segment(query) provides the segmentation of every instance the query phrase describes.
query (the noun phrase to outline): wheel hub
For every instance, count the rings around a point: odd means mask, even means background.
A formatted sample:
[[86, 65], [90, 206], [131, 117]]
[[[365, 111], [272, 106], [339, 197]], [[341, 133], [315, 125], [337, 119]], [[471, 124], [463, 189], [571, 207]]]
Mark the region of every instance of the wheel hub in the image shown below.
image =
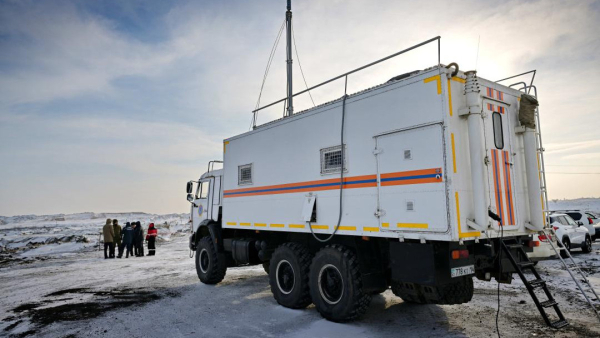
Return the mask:
[[318, 285], [321, 296], [327, 303], [334, 305], [339, 303], [343, 295], [344, 287], [343, 279], [341, 274], [337, 267], [331, 264], [327, 264], [322, 267], [319, 273]]
[[286, 260], [282, 260], [278, 262], [276, 270], [276, 278], [278, 287], [280, 291], [284, 294], [289, 294], [293, 291], [295, 284], [295, 275], [294, 270], [291, 264]]
[[203, 273], [207, 273], [209, 267], [210, 261], [209, 257], [208, 252], [206, 249], [202, 249], [200, 253], [199, 262], [200, 260], [200, 269]]

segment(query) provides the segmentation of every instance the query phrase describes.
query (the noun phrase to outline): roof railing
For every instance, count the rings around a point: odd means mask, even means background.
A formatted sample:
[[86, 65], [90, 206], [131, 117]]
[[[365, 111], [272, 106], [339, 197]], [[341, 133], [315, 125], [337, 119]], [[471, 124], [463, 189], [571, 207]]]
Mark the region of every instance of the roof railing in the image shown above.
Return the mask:
[[[528, 95], [533, 85], [537, 70], [532, 70], [530, 71], [512, 76], [499, 80], [495, 81], [496, 83], [504, 81], [510, 79], [515, 78], [520, 76], [525, 75], [532, 73], [533, 73], [529, 86], [528, 86], [525, 84], [525, 88], [529, 87], [529, 91], [527, 93]], [[511, 87], [518, 84], [524, 83], [525, 82], [518, 82], [516, 83], [511, 85], [510, 87]]]
[[[440, 59], [441, 47], [440, 43], [441, 37], [437, 36], [405, 49], [373, 62], [370, 63], [343, 74], [335, 77], [316, 85], [294, 94], [291, 96], [294, 97], [303, 94], [317, 88], [334, 81], [348, 76], [349, 75], [370, 67], [377, 64], [395, 57], [428, 44], [437, 40], [438, 68], [441, 64]], [[266, 108], [268, 108], [282, 102], [286, 101], [288, 98], [286, 97], [267, 105], [258, 108], [252, 111], [253, 115], [253, 129], [256, 128], [257, 112]]]

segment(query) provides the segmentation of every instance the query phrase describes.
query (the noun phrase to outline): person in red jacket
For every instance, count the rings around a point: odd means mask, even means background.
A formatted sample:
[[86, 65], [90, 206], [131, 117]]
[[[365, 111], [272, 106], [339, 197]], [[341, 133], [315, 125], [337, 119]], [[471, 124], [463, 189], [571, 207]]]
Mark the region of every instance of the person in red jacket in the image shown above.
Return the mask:
[[156, 245], [157, 230], [154, 226], [154, 223], [150, 223], [147, 233], [146, 238], [146, 240], [148, 244], [148, 255], [155, 255], [155, 247], [156, 249], [155, 243]]

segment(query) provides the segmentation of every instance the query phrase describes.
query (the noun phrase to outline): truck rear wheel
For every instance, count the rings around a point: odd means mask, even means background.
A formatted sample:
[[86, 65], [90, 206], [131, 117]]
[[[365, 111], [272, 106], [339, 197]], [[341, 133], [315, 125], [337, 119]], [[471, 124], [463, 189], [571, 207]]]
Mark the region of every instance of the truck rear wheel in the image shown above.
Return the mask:
[[279, 304], [285, 307], [295, 309], [299, 309], [307, 307], [311, 302], [308, 279], [312, 255], [301, 245], [294, 243], [285, 243], [277, 248], [271, 257], [269, 269], [269, 280], [272, 293]]
[[206, 236], [201, 239], [198, 244], [196, 250], [196, 256], [195, 260], [197, 273], [200, 280], [206, 284], [216, 284], [220, 282], [224, 279], [226, 273], [227, 267], [226, 257], [222, 254], [218, 252], [210, 236]]
[[371, 300], [371, 295], [363, 291], [361, 276], [357, 256], [349, 249], [340, 245], [329, 245], [318, 252], [313, 260], [310, 271], [310, 291], [313, 302], [321, 315], [328, 320], [339, 322], [354, 320], [364, 314], [368, 308]]

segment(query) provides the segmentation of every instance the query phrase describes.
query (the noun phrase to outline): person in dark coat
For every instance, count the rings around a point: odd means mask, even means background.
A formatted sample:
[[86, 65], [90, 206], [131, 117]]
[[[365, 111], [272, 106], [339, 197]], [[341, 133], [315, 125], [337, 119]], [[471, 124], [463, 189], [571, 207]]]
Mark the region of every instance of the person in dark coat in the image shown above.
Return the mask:
[[137, 252], [136, 256], [141, 257], [145, 256], [144, 255], [144, 230], [142, 226], [141, 227], [141, 222], [137, 221], [136, 224], [136, 228], [137, 232], [136, 235], [135, 240], [137, 247]]
[[141, 234], [140, 229], [141, 231], [141, 226], [138, 225], [138, 222], [133, 222], [132, 224], [134, 228], [133, 242], [134, 252], [136, 257], [139, 257], [140, 255], [139, 242], [139, 238]]
[[154, 226], [154, 223], [150, 223], [149, 226], [146, 237], [146, 240], [148, 244], [148, 255], [150, 256], [154, 256], [156, 247], [155, 246], [157, 235], [157, 230]]
[[118, 248], [118, 258], [121, 258], [122, 254], [121, 237], [121, 227], [118, 223], [118, 219], [114, 219], [113, 221], [114, 241], [114, 245], [112, 249], [111, 256], [115, 258], [115, 247]]
[[133, 257], [133, 253], [132, 249], [133, 245], [134, 231], [132, 227], [131, 226], [130, 222], [127, 222], [125, 227], [122, 230], [122, 245], [126, 247], [126, 258], [129, 258], [130, 253]]

